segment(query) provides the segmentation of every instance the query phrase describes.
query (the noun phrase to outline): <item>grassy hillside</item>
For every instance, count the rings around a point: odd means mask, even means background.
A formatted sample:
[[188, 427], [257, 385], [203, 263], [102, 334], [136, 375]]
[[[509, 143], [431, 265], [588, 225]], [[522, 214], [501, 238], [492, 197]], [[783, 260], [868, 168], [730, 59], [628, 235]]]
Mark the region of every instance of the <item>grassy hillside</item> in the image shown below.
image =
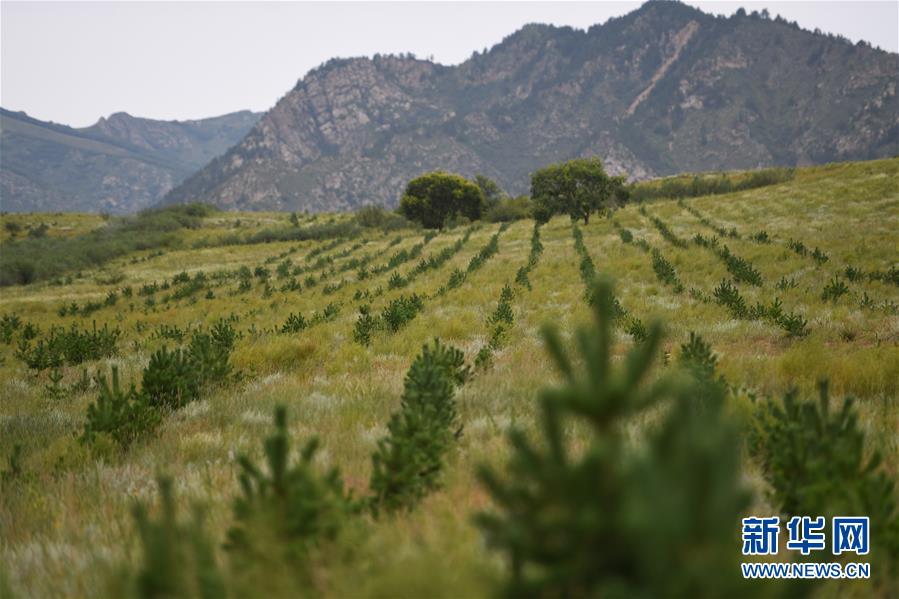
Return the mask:
[[[315, 434], [321, 439], [318, 466], [339, 466], [345, 485], [358, 496], [367, 495], [372, 453], [400, 404], [404, 375], [424, 343], [435, 336], [461, 349], [470, 363], [489, 342], [503, 285], [512, 286], [512, 319], [486, 366], [456, 392], [458, 419], [465, 428], [452, 449], [441, 487], [410, 512], [376, 519], [362, 515], [335, 546], [315, 555], [314, 588], [329, 596], [478, 596], [490, 594], [505, 575], [503, 562], [487, 550], [471, 516], [489, 505], [489, 496], [474, 476], [478, 463], [502, 467], [510, 453], [505, 433], [513, 425], [534, 431], [538, 389], [560, 381], [537, 331], [547, 321], [557, 324], [565, 334], [591, 320], [571, 221], [559, 216], [539, 229], [544, 250], [527, 274], [529, 289], [515, 274], [528, 263], [534, 222], [518, 220], [506, 229], [487, 223], [444, 231], [430, 239], [421, 231], [363, 232], [352, 238], [226, 245], [195, 243], [231, 232], [236, 221], [290, 227], [286, 215], [213, 214], [198, 228], [175, 231], [185, 242], [165, 249], [132, 252], [70, 279], [2, 289], [0, 315], [20, 317], [0, 349], [0, 457], [21, 446], [20, 468], [0, 484], [0, 582], [19, 596], [90, 596], [125, 593], [123, 565], [138, 566], [142, 554], [131, 513], [133, 500], [155, 501], [157, 473], [171, 475], [185, 515], [190, 499], [208, 505], [207, 527], [218, 548], [233, 523], [232, 500], [239, 492], [235, 456], [244, 452], [259, 459], [275, 405], [287, 405], [289, 431], [298, 446]], [[632, 205], [578, 228], [597, 272], [614, 278], [616, 297], [629, 316], [621, 320], [614, 354], [622, 356], [655, 318], [666, 325], [657, 374], [667, 370], [693, 331], [710, 343], [718, 357], [717, 371], [731, 385], [727, 410], [743, 418], [797, 386], [802, 397], [813, 397], [818, 378], [829, 377], [832, 396], [855, 396], [868, 450], [879, 449], [888, 478], [899, 478], [899, 159], [798, 169], [788, 182], [730, 194]], [[79, 384], [85, 367], [89, 376], [117, 367], [123, 382], [140, 382], [141, 372], [158, 347], [186, 345], [192, 332], [213, 324], [227, 317], [240, 334], [230, 359], [240, 379], [204, 390], [199, 400], [164, 416], [158, 431], [122, 451], [110, 443], [81, 444], [79, 440], [88, 405], [97, 398], [97, 383]], [[31, 347], [54, 326], [91, 328], [91, 323], [121, 330], [113, 357], [36, 371], [15, 356], [28, 322], [40, 329]], [[379, 315], [391, 300], [414, 293], [424, 298], [420, 311], [396, 331], [374, 330], [368, 347], [353, 339], [362, 304]], [[750, 514], [776, 514], [759, 462], [744, 452], [741, 477], [753, 492]], [[740, 317], [714, 293], [724, 280], [732, 280], [749, 311]], [[797, 330], [753, 309], [775, 301], [805, 325]], [[295, 594], [289, 575], [272, 565], [266, 594]], [[497, 249], [453, 287], [453, 269], [464, 271], [497, 234]], [[427, 268], [399, 253], [424, 242], [420, 257], [444, 255], [446, 261]], [[632, 424], [627, 433], [637, 443], [659, 414]], [[871, 591], [871, 581], [843, 581], [837, 589], [864, 594]], [[309, 326], [290, 333], [290, 315], [302, 315]], [[584, 427], [569, 431], [575, 445], [588, 434]], [[739, 522], [734, 521], [733, 545], [739, 545]], [[657, 255], [675, 270], [663, 269]]]

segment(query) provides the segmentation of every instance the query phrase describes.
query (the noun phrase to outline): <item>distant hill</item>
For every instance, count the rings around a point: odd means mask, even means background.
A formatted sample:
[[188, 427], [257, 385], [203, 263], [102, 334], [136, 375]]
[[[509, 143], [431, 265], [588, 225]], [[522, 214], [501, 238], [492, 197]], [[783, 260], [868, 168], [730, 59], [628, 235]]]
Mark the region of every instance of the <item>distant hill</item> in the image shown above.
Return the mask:
[[232, 210], [339, 210], [370, 203], [396, 205], [405, 181], [423, 171], [440, 168], [470, 176], [480, 172], [497, 180], [510, 193], [526, 192], [530, 172], [547, 163], [578, 156], [599, 155], [611, 171], [641, 178], [691, 171], [742, 169], [899, 155], [899, 110], [897, 106], [897, 56], [860, 43], [802, 30], [792, 23], [742, 11], [730, 18], [716, 17], [676, 2], [649, 2], [634, 12], [585, 31], [529, 24], [489, 50], [451, 68], [411, 57], [382, 56], [333, 60], [308, 74], [268, 112], [240, 143], [169, 193], [165, 202], [207, 201]]
[[78, 129], [34, 119], [21, 112], [13, 112], [0, 108], [0, 211], [105, 211], [113, 213], [133, 212], [158, 202], [168, 190], [241, 139], [261, 115], [245, 111], [214, 118], [190, 121], [160, 121], [133, 117], [125, 113], [117, 113], [89, 127]]

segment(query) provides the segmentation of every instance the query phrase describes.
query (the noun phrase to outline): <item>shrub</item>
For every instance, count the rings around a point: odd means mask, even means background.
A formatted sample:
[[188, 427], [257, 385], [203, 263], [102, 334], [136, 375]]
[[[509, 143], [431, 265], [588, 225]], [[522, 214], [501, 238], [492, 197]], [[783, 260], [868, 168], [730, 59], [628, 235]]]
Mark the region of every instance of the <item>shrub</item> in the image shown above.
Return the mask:
[[150, 405], [158, 408], [177, 409], [199, 398], [201, 380], [197, 373], [192, 359], [189, 353], [179, 349], [170, 352], [164, 346], [151, 356], [148, 366], [144, 369], [142, 377], [142, 391]]
[[274, 414], [274, 432], [263, 442], [267, 470], [258, 467], [246, 454], [238, 458], [241, 494], [234, 500], [234, 524], [227, 534], [226, 550], [245, 568], [252, 566], [252, 561], [266, 555], [278, 560], [286, 560], [293, 565], [303, 567], [310, 550], [321, 543], [336, 538], [347, 517], [354, 509], [354, 504], [346, 494], [338, 471], [333, 469], [324, 474], [319, 473], [314, 466], [313, 461], [319, 445], [317, 438], [310, 439], [301, 449], [298, 460], [291, 460], [291, 443], [287, 427], [286, 407], [278, 405]]
[[207, 598], [226, 596], [224, 581], [215, 559], [215, 545], [205, 531], [203, 510], [198, 506], [194, 505], [192, 522], [184, 523], [178, 522], [172, 479], [161, 476], [158, 480], [160, 503], [159, 520], [152, 519], [149, 511], [143, 503], [136, 503], [133, 512], [142, 553], [142, 563], [135, 580], [136, 594], [142, 597], [182, 597], [193, 596]]
[[747, 318], [749, 314], [744, 298], [740, 295], [739, 291], [730, 281], [725, 279], [714, 289], [713, 293], [716, 303], [724, 306], [728, 308], [734, 318], [739, 319]]
[[831, 301], [835, 302], [843, 295], [849, 292], [848, 286], [841, 280], [837, 277], [833, 277], [824, 288], [821, 297], [822, 301]]
[[777, 507], [789, 516], [822, 515], [828, 516], [863, 515], [870, 517], [871, 558], [884, 561], [879, 575], [883, 581], [899, 581], [899, 508], [897, 504], [895, 483], [882, 466], [879, 452], [866, 447], [865, 433], [859, 423], [854, 399], [846, 398], [839, 409], [832, 410], [828, 387], [825, 381], [820, 383], [818, 402], [800, 401], [795, 390], [786, 394], [782, 403], [768, 402], [760, 406], [752, 445], [753, 453], [761, 462], [765, 476], [771, 486], [772, 499]]
[[690, 332], [688, 342], [680, 346], [680, 353], [678, 357], [679, 364], [702, 380], [713, 380], [717, 364], [717, 358], [713, 353], [710, 345], [694, 332]]
[[531, 286], [528, 275], [536, 266], [543, 251], [543, 245], [540, 239], [540, 223], [535, 221], [531, 239], [531, 246], [527, 264], [519, 269], [516, 274], [515, 282], [531, 291]]
[[356, 210], [354, 217], [355, 222], [359, 227], [381, 229], [385, 231], [389, 231], [412, 226], [412, 224], [401, 215], [386, 210], [380, 206], [364, 206]]
[[79, 330], [74, 323], [69, 330], [59, 327], [52, 328], [46, 338], [39, 340], [33, 348], [28, 337], [23, 334], [15, 355], [31, 369], [38, 370], [62, 366], [62, 364], [77, 365], [90, 360], [97, 360], [115, 355], [117, 341], [121, 334], [121, 329], [109, 329], [107, 324], [99, 330], [94, 321], [92, 330]]
[[811, 257], [820, 265], [825, 263], [829, 260], [829, 256], [817, 247], [810, 253]]
[[389, 332], [394, 333], [401, 329], [406, 324], [415, 318], [420, 311], [424, 308], [424, 301], [422, 297], [414, 293], [407, 297], [403, 295], [391, 301], [383, 310], [380, 317], [381, 321]]
[[529, 271], [526, 266], [521, 266], [516, 273], [515, 282], [519, 285], [526, 288], [530, 291], [532, 288], [529, 278]]
[[359, 316], [354, 326], [353, 336], [354, 340], [361, 345], [366, 346], [370, 345], [372, 334], [382, 326], [380, 317], [372, 316], [370, 311], [371, 307], [367, 304], [359, 307]]
[[768, 244], [772, 242], [766, 230], [762, 230], [750, 235], [749, 239], [757, 243], [764, 244]]
[[801, 337], [808, 334], [807, 324], [807, 320], [800, 315], [795, 313], [781, 315], [777, 322], [787, 333], [789, 337]]
[[22, 323], [21, 318], [15, 313], [13, 314], [4, 314], [0, 320], [0, 341], [8, 345], [12, 342], [14, 333], [21, 327]]
[[409, 369], [404, 382], [404, 390], [400, 410], [393, 414], [388, 424], [388, 435], [379, 441], [377, 451], [373, 454], [370, 487], [373, 494], [370, 505], [374, 513], [412, 508], [426, 495], [439, 486], [446, 455], [452, 443], [462, 433], [457, 418], [454, 397], [455, 387], [464, 383], [471, 373], [464, 363], [464, 355], [458, 349], [442, 345], [436, 338], [431, 346], [426, 344]]
[[505, 198], [501, 199], [487, 210], [484, 215], [484, 220], [491, 222], [509, 222], [532, 218], [533, 214], [533, 204], [528, 196], [519, 196], [515, 198]]
[[[735, 440], [738, 431], [722, 411], [722, 396], [713, 394], [698, 408], [693, 394], [698, 383], [663, 381], [653, 384], [646, 380], [661, 337], [659, 326], [652, 326], [644, 343], [632, 348], [624, 363], [612, 358], [613, 295], [610, 286], [601, 284], [595, 293], [596, 326], [576, 332], [581, 359], [570, 359], [555, 328], [544, 329], [545, 343], [563, 378], [563, 385], [540, 394], [539, 440], [534, 441], [521, 430], [510, 433], [511, 455], [505, 474], [483, 465], [478, 474], [497, 507], [477, 518], [490, 546], [504, 553], [511, 566], [505, 589], [509, 596], [728, 596], [746, 593], [745, 583], [736, 575], [740, 549], [733, 539], [734, 525], [748, 506], [749, 495], [740, 482], [740, 446]], [[626, 431], [664, 401], [670, 406], [637, 448]], [[572, 422], [582, 423], [589, 433], [586, 443], [573, 447], [566, 432]]]
[[710, 247], [725, 264], [728, 270], [736, 281], [742, 281], [757, 286], [761, 286], [763, 282], [760, 272], [754, 268], [752, 264], [746, 260], [733, 254], [726, 245], [719, 246], [715, 243]]
[[861, 281], [864, 277], [864, 272], [859, 268], [854, 267], [850, 265], [845, 268], [845, 274], [847, 279], [852, 282], [856, 282]]
[[796, 288], [798, 285], [794, 278], [787, 279], [784, 275], [776, 285], [776, 289], [783, 291], [788, 290], [786, 289]]
[[511, 302], [514, 297], [514, 293], [507, 283], [501, 290], [500, 299], [494, 312], [488, 317], [487, 321], [489, 325], [505, 324], [512, 327], [514, 321], [514, 317], [512, 309]]
[[498, 240], [500, 235], [505, 229], [506, 224], [504, 223], [498, 232], [491, 237], [487, 244], [484, 245], [474, 257], [472, 257], [468, 265], [466, 273], [470, 273], [481, 268], [485, 262], [498, 252]]
[[311, 324], [317, 324], [333, 320], [339, 315], [341, 307], [340, 303], [329, 302], [321, 312], [315, 312], [313, 315]]
[[197, 379], [199, 386], [221, 383], [225, 381], [231, 373], [231, 367], [229, 362], [231, 347], [226, 345], [222, 345], [221, 341], [206, 333], [195, 333], [192, 338], [187, 351], [193, 370], [193, 374]]
[[398, 273], [394, 272], [388, 281], [388, 289], [397, 289], [405, 287], [408, 283], [408, 281]]
[[794, 176], [794, 169], [780, 167], [741, 173], [709, 173], [693, 175], [679, 175], [658, 180], [643, 181], [628, 186], [632, 201], [643, 201], [651, 199], [697, 197], [706, 195], [723, 194], [775, 184], [791, 180]]
[[103, 375], [97, 375], [99, 394], [96, 400], [88, 406], [86, 419], [81, 437], [82, 443], [94, 443], [102, 435], [109, 437], [121, 447], [126, 448], [134, 441], [143, 435], [152, 433], [160, 422], [160, 415], [147, 401], [146, 396], [137, 392], [133, 382], [126, 391], [120, 386], [118, 367], [112, 366], [111, 385]]
[[466, 277], [466, 273], [458, 268], [454, 268], [451, 272], [447, 280], [445, 287], [447, 289], [453, 289], [461, 286], [464, 281]]
[[173, 206], [160, 209], [148, 210], [133, 216], [116, 218], [107, 225], [84, 234], [68, 237], [33, 236], [25, 239], [4, 243], [4, 259], [0, 263], [0, 286], [28, 283], [55, 278], [66, 272], [102, 265], [108, 261], [134, 251], [173, 246], [179, 244], [179, 237], [173, 233], [179, 230], [198, 226], [202, 217], [211, 213], [211, 209], [196, 209], [183, 206]]
[[800, 241], [790, 239], [788, 243], [788, 247], [792, 250], [799, 255], [804, 257], [808, 254], [808, 250], [806, 246]]
[[308, 324], [302, 314], [298, 314], [290, 313], [285, 322], [281, 328], [281, 332], [286, 334], [289, 333], [297, 333], [307, 328]]

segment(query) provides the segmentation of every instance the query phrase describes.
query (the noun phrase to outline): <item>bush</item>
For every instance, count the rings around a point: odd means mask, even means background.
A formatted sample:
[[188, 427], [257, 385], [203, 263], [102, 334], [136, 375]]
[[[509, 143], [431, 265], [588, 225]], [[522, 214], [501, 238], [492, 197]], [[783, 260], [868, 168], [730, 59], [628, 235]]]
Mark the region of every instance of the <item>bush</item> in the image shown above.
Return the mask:
[[357, 225], [364, 228], [376, 228], [385, 231], [393, 231], [403, 228], [411, 227], [413, 224], [401, 215], [393, 212], [389, 212], [380, 206], [364, 206], [356, 210], [354, 220]]
[[146, 396], [137, 392], [133, 382], [126, 391], [120, 386], [118, 367], [112, 366], [111, 386], [103, 375], [96, 376], [99, 390], [99, 397], [88, 406], [86, 419], [81, 438], [82, 443], [95, 443], [101, 435], [108, 437], [125, 449], [139, 437], [153, 432], [160, 422], [160, 415], [146, 400]]
[[824, 288], [821, 297], [822, 301], [831, 301], [835, 302], [843, 295], [849, 292], [848, 286], [841, 280], [837, 277], [833, 277]]
[[144, 370], [142, 376], [142, 391], [150, 405], [156, 408], [177, 409], [199, 398], [201, 382], [201, 378], [195, 369], [195, 364], [189, 353], [179, 349], [169, 352], [166, 347], [162, 347], [151, 356], [148, 366]]
[[[596, 326], [576, 332], [581, 359], [570, 358], [556, 329], [544, 329], [545, 343], [563, 378], [563, 385], [540, 394], [539, 440], [534, 441], [521, 430], [509, 434], [512, 454], [504, 473], [483, 465], [478, 474], [497, 507], [479, 515], [477, 520], [490, 546], [506, 554], [511, 569], [504, 588], [509, 596], [732, 596], [746, 593], [745, 582], [738, 576], [739, 546], [734, 541], [734, 527], [749, 504], [749, 495], [741, 484], [738, 432], [723, 412], [721, 394], [709, 393], [709, 400], [698, 407], [694, 401], [697, 381], [675, 383], [669, 379], [652, 384], [647, 379], [661, 336], [659, 326], [651, 326], [645, 343], [633, 347], [624, 362], [612, 359], [614, 308], [611, 287], [602, 283], [595, 293]], [[664, 401], [669, 408], [637, 447], [627, 431]], [[585, 444], [574, 447], [566, 432], [576, 422], [591, 432]]]
[[725, 264], [728, 270], [737, 281], [742, 281], [757, 286], [761, 286], [763, 282], [760, 272], [756, 269], [746, 260], [731, 253], [727, 245], [713, 248], [713, 250]]
[[379, 441], [378, 448], [372, 458], [372, 471], [370, 486], [372, 492], [371, 507], [374, 513], [412, 508], [425, 496], [439, 486], [446, 455], [455, 439], [461, 434], [461, 427], [458, 423], [454, 398], [455, 387], [464, 383], [470, 374], [461, 351], [442, 344], [436, 339], [432, 345], [425, 345], [406, 375], [401, 407], [389, 420], [387, 436]]
[[371, 309], [370, 305], [363, 305], [359, 307], [359, 316], [354, 326], [353, 337], [356, 342], [364, 346], [370, 346], [372, 334], [382, 326], [380, 317], [372, 316], [370, 311]]
[[640, 202], [651, 199], [696, 197], [706, 195], [723, 194], [771, 185], [791, 180], [795, 174], [793, 168], [770, 168], [743, 173], [712, 173], [693, 175], [680, 175], [659, 180], [646, 181], [633, 184], [628, 187], [631, 195], [631, 200]]
[[193, 374], [197, 379], [199, 386], [221, 383], [225, 381], [231, 373], [231, 368], [229, 361], [233, 342], [224, 342], [211, 334], [203, 333], [196, 333], [192, 338], [187, 350], [193, 370]]
[[406, 324], [416, 317], [419, 312], [424, 308], [424, 301], [422, 297], [414, 293], [407, 297], [403, 295], [393, 300], [385, 307], [380, 316], [380, 320], [389, 332], [394, 333], [401, 329]]
[[519, 196], [515, 198], [505, 198], [501, 199], [487, 210], [484, 215], [484, 220], [491, 222], [509, 222], [532, 218], [534, 208], [529, 196]]
[[281, 326], [281, 333], [287, 334], [290, 333], [297, 333], [307, 328], [308, 324], [302, 314], [298, 314], [290, 313], [284, 324]]
[[23, 334], [15, 355], [31, 369], [38, 370], [62, 366], [63, 364], [74, 365], [115, 355], [117, 341], [121, 334], [120, 329], [109, 329], [107, 324], [99, 330], [94, 321], [92, 330], [79, 330], [74, 323], [69, 330], [59, 327], [52, 328], [46, 338], [40, 340], [32, 347], [29, 339]]
[[84, 234], [71, 237], [32, 237], [4, 244], [4, 249], [0, 265], [0, 286], [29, 283], [55, 278], [66, 272], [102, 265], [108, 261], [134, 251], [173, 246], [179, 243], [178, 237], [172, 233], [181, 229], [198, 227], [202, 217], [212, 213], [213, 208], [198, 205], [186, 206], [175, 206], [145, 211], [133, 216], [116, 218], [105, 226]]

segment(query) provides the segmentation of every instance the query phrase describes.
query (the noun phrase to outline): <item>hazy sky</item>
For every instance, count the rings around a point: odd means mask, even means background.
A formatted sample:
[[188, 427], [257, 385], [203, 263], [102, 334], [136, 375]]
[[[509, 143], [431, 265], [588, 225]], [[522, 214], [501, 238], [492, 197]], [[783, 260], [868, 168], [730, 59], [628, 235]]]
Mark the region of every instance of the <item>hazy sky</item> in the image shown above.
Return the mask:
[[[18, 2], [0, 1], [0, 106], [25, 111], [37, 118], [83, 127], [118, 110], [149, 118], [186, 119], [213, 116], [243, 109], [267, 110], [309, 70], [332, 57], [408, 52], [452, 65], [497, 42], [529, 21], [584, 28], [638, 8], [640, 2], [409, 2], [401, 3], [367, 2], [292, 3], [284, 2]], [[741, 5], [749, 11], [765, 8], [807, 28], [839, 33], [854, 41], [864, 39], [893, 52], [899, 51], [899, 0], [874, 1], [688, 2], [707, 12], [731, 14]]]

